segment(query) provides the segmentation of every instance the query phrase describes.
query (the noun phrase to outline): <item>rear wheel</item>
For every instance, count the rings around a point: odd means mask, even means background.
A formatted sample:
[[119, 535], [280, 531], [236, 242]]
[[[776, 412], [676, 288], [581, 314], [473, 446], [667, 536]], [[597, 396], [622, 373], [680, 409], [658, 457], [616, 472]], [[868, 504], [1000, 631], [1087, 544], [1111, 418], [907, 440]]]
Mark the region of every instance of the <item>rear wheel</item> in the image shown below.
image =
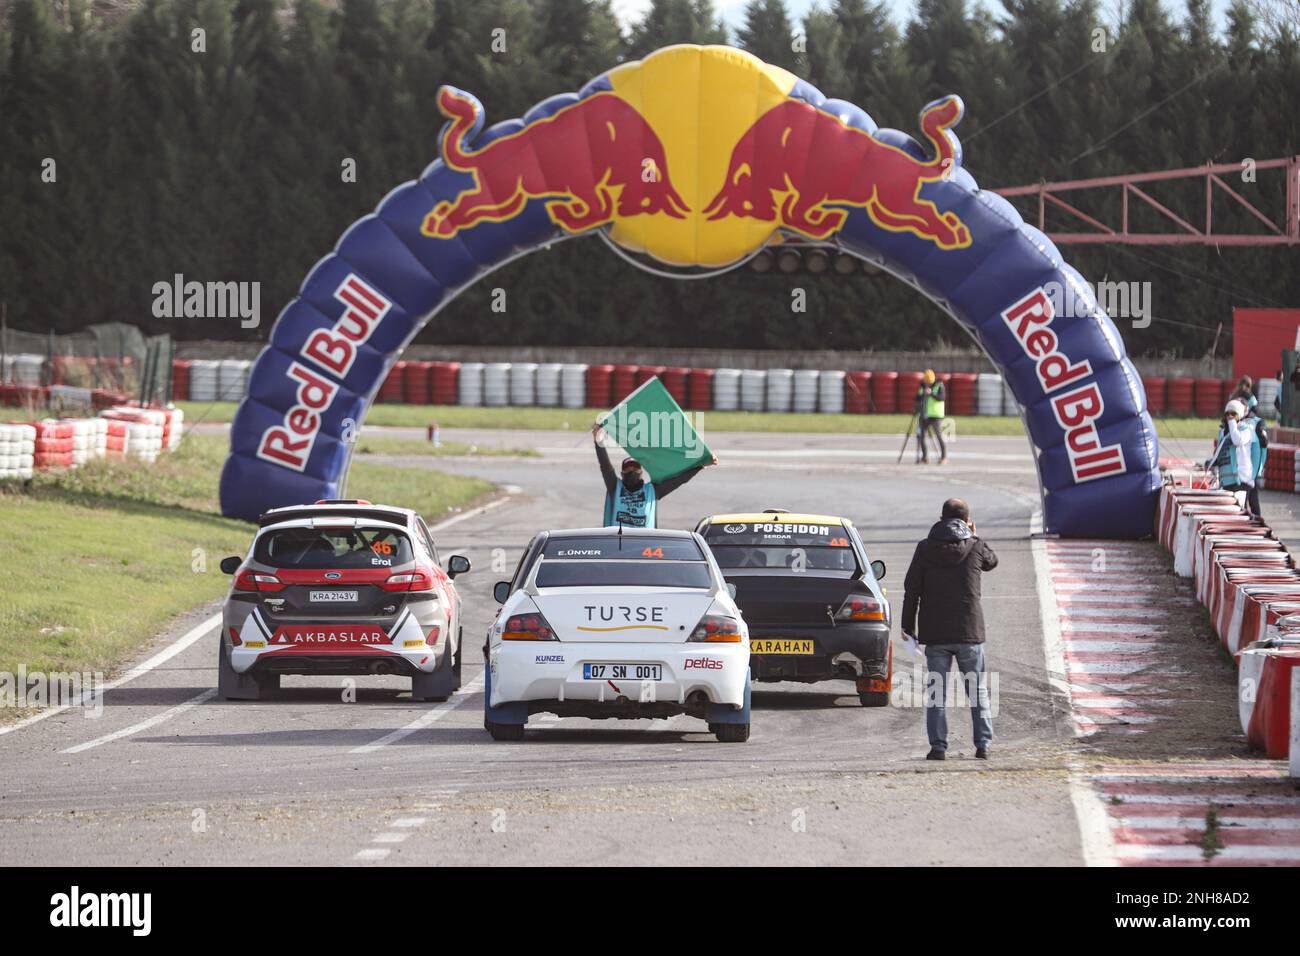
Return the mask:
[[462, 667], [464, 646], [463, 643], [463, 628], [458, 634], [457, 646], [453, 666], [454, 683], [456, 691], [460, 689], [462, 685]]
[[859, 693], [860, 702], [863, 707], [885, 707], [889, 705], [890, 701], [890, 693], [886, 691], [864, 691]]
[[485, 727], [495, 741], [511, 742], [522, 741], [525, 735], [525, 726], [520, 724], [505, 724], [485, 720]]
[[746, 742], [750, 735], [750, 723], [718, 723], [709, 725], [720, 742]]

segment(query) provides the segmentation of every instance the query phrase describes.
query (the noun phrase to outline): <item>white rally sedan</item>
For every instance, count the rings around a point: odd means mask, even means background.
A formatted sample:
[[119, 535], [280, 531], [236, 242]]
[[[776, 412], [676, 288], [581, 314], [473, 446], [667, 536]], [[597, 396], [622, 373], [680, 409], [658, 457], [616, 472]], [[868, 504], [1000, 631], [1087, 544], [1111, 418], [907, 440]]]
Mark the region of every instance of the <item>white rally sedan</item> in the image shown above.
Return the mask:
[[747, 627], [703, 538], [692, 532], [657, 529], [601, 528], [542, 532], [532, 539], [511, 580], [498, 582], [493, 594], [503, 606], [488, 633], [485, 726], [495, 740], [521, 740], [529, 715], [541, 712], [592, 718], [668, 718], [682, 713], [708, 721], [709, 730], [723, 742], [745, 742], [750, 730], [749, 641]]

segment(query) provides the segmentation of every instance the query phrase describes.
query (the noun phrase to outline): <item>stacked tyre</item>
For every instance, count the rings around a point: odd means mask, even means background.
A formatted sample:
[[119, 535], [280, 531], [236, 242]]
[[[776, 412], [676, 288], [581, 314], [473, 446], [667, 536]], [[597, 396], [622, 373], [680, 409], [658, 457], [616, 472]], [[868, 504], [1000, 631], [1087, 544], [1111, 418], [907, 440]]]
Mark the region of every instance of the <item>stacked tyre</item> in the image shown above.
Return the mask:
[[1004, 404], [1002, 375], [993, 373], [979, 373], [976, 377], [976, 414], [983, 416], [997, 416], [1003, 414]]
[[483, 405], [492, 407], [508, 406], [510, 398], [510, 365], [506, 363], [489, 363], [484, 366], [483, 373]]
[[459, 403], [459, 377], [461, 364], [457, 362], [432, 362], [430, 372], [430, 397], [433, 405], [452, 405]]
[[613, 378], [615, 367], [610, 364], [595, 364], [587, 366], [585, 386], [586, 395], [585, 399], [588, 407], [605, 408], [613, 406]]
[[880, 372], [871, 372], [870, 409], [873, 413], [884, 414], [894, 413], [899, 410], [898, 401], [899, 372]]
[[855, 414], [865, 414], [870, 413], [874, 405], [873, 386], [873, 373], [869, 371], [853, 371], [846, 374], [844, 384], [844, 412]]
[[838, 370], [821, 371], [818, 378], [817, 395], [817, 402], [818, 412], [829, 414], [842, 414], [845, 410], [846, 372]]
[[587, 407], [587, 386], [589, 367], [585, 364], [566, 364], [561, 367], [560, 378], [560, 404], [566, 408], [580, 408]]
[[194, 360], [190, 365], [189, 388], [189, 400], [200, 402], [216, 402], [219, 392], [219, 373], [220, 363], [213, 360]]
[[36, 435], [36, 428], [28, 424], [0, 424], [0, 479], [10, 478], [29, 479], [33, 476]]
[[740, 409], [742, 371], [738, 369], [726, 368], [720, 368], [715, 370], [713, 377], [713, 409], [719, 411], [734, 411]]
[[742, 411], [757, 412], [764, 412], [766, 395], [766, 373], [762, 370], [746, 369], [741, 371], [740, 384], [740, 407]]
[[811, 413], [817, 411], [819, 402], [819, 386], [820, 372], [816, 370], [801, 369], [793, 372], [793, 387], [791, 409], [797, 413]]
[[765, 409], [770, 412], [788, 412], [792, 409], [794, 372], [790, 369], [768, 369], [765, 374]]
[[714, 379], [715, 373], [713, 369], [694, 368], [690, 370], [688, 381], [688, 407], [694, 410], [709, 410], [713, 407]]

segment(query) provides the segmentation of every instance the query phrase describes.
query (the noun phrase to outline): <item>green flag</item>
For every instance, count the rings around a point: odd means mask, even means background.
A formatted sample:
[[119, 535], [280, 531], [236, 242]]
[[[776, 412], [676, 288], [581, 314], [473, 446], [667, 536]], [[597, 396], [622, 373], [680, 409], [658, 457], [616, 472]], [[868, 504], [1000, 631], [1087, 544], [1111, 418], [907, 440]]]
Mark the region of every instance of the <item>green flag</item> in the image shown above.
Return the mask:
[[713, 454], [658, 377], [654, 377], [644, 383], [601, 419], [601, 424], [613, 440], [641, 463], [654, 482], [669, 478], [708, 462]]

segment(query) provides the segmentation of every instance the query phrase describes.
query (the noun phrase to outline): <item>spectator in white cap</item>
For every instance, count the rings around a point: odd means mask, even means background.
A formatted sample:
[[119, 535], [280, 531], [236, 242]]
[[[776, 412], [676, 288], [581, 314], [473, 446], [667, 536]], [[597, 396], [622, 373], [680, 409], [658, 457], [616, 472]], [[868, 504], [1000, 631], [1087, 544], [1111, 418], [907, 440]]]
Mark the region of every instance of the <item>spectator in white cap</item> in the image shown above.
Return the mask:
[[1263, 468], [1263, 437], [1257, 430], [1261, 420], [1250, 412], [1244, 402], [1235, 398], [1226, 404], [1213, 466], [1218, 470], [1220, 487], [1235, 492], [1244, 492], [1248, 509], [1252, 515], [1260, 516], [1261, 512], [1257, 485], [1257, 479]]

